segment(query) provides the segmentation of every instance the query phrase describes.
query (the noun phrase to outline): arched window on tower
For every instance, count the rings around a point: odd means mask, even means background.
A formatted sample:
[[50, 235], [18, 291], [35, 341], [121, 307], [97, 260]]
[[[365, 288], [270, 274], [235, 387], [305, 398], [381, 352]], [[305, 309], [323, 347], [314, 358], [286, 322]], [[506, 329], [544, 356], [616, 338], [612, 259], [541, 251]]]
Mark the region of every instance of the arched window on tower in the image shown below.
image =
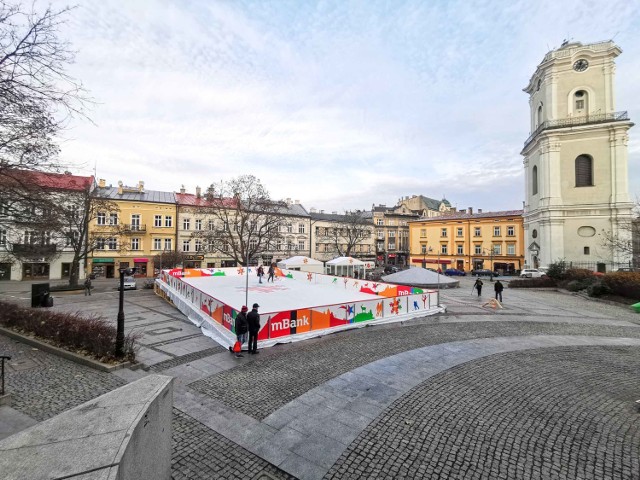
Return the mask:
[[575, 91], [574, 98], [574, 115], [579, 116], [584, 116], [588, 114], [588, 96], [587, 92], [583, 90]]
[[539, 127], [543, 122], [543, 106], [544, 105], [540, 104], [537, 110], [536, 125], [536, 127]]
[[534, 166], [532, 170], [532, 194], [534, 195], [538, 194], [538, 171], [537, 166]]
[[575, 159], [575, 173], [576, 187], [593, 186], [593, 160], [591, 156], [582, 154]]

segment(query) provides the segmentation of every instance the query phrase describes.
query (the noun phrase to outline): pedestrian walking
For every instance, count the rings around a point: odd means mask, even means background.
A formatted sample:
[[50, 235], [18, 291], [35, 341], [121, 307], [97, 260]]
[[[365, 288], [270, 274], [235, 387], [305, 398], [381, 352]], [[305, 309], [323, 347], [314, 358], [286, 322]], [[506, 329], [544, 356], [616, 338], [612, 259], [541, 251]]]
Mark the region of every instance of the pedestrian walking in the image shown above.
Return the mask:
[[249, 339], [248, 348], [249, 354], [255, 354], [259, 353], [257, 350], [257, 339], [260, 328], [260, 316], [258, 312], [259, 305], [254, 302], [251, 312], [248, 313], [247, 317], [249, 333]]
[[91, 296], [91, 293], [92, 283], [89, 277], [88, 276], [85, 280], [84, 285], [84, 292], [85, 296]]
[[274, 280], [275, 268], [273, 263], [271, 264], [270, 265], [268, 271], [268, 278], [267, 282], [270, 280], [273, 284]]
[[259, 279], [259, 283], [262, 283], [262, 278], [264, 275], [264, 270], [262, 265], [260, 265], [257, 270], [257, 275]]
[[239, 358], [244, 356], [240, 353], [243, 345], [247, 340], [248, 325], [247, 312], [248, 310], [247, 306], [242, 306], [240, 313], [237, 314], [235, 321], [235, 331], [237, 340], [240, 344], [240, 352], [235, 352], [235, 357]]
[[498, 280], [497, 280], [494, 286], [495, 294], [495, 299], [500, 301], [498, 302], [502, 302], [502, 292], [504, 288], [502, 283]]
[[480, 279], [481, 278], [477, 278], [474, 284], [474, 288], [477, 290], [478, 296], [479, 298], [481, 295], [481, 294], [483, 283]]

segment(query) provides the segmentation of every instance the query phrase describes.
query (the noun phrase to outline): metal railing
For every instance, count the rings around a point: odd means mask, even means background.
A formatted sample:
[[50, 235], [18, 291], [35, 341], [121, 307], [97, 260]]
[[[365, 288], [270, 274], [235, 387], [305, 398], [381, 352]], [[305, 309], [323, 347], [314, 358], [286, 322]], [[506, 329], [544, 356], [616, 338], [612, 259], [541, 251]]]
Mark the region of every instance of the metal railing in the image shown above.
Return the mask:
[[127, 232], [145, 232], [146, 230], [146, 226], [144, 223], [143, 225], [137, 224], [124, 224], [124, 230]]
[[10, 360], [11, 358], [10, 356], [2, 355], [0, 355], [0, 396], [4, 395], [5, 393], [5, 374], [4, 361], [6, 360]]
[[556, 120], [549, 120], [544, 122], [529, 136], [524, 145], [525, 149], [539, 133], [545, 130], [592, 124], [605, 123], [617, 121], [628, 121], [629, 119], [627, 110], [626, 111], [618, 112], [591, 115], [576, 117], [572, 117]]

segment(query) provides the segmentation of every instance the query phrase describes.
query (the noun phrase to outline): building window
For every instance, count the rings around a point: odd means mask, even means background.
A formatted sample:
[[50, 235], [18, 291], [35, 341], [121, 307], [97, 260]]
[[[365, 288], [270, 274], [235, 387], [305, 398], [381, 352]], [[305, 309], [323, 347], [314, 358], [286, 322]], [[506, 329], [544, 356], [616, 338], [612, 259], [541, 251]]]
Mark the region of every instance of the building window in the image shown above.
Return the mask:
[[377, 250], [379, 251], [383, 251], [384, 249], [384, 242], [377, 242]]
[[584, 248], [584, 253], [585, 255], [589, 255], [590, 253], [590, 247], [586, 246]]
[[395, 220], [393, 219], [389, 219], [388, 221], [388, 225], [391, 226], [395, 226], [396, 224]]
[[395, 243], [391, 243], [391, 241], [388, 246], [388, 249], [391, 250], [395, 250], [396, 248]]
[[508, 244], [507, 247], [507, 254], [510, 255], [515, 255], [515, 245], [513, 244]]
[[153, 249], [156, 250], [161, 250], [162, 246], [161, 245], [161, 239], [157, 238], [154, 238], [153, 241]]
[[140, 250], [140, 238], [132, 238], [131, 241], [131, 250]]
[[591, 157], [587, 155], [581, 155], [576, 158], [575, 163], [575, 175], [576, 187], [593, 186], [593, 162]]
[[195, 230], [198, 231], [202, 230], [202, 220], [198, 219], [196, 220], [195, 221]]
[[395, 238], [396, 234], [396, 232], [394, 231], [390, 231], [389, 234], [389, 238]]
[[493, 235], [494, 236], [501, 236], [501, 227], [497, 226], [494, 226]]
[[196, 252], [200, 252], [202, 249], [202, 241], [198, 239], [196, 239], [195, 242], [195, 250]]
[[532, 195], [534, 195], [538, 194], [538, 171], [537, 166], [534, 166], [532, 170]]
[[385, 225], [384, 224], [384, 220], [379, 218], [377, 219], [376, 220], [376, 225], [381, 226]]
[[113, 237], [111, 237], [107, 239], [108, 250], [116, 250], [117, 248], [117, 239]]
[[305, 224], [303, 223], [299, 223], [298, 226], [298, 233], [300, 234], [304, 234], [305, 232]]
[[420, 237], [424, 238], [425, 237], [427, 236], [427, 230], [425, 229], [421, 229], [420, 232]]
[[481, 235], [481, 228], [479, 227], [474, 227], [474, 236], [476, 237], [480, 237]]
[[131, 217], [131, 230], [134, 231], [139, 231], [140, 229], [140, 214], [132, 214]]
[[536, 127], [540, 126], [542, 123], [543, 112], [543, 108], [542, 104], [538, 107], [537, 114], [537, 120]]
[[480, 245], [475, 245], [474, 248], [474, 252], [477, 256], [478, 255], [482, 254], [482, 246]]
[[96, 249], [99, 250], [103, 250], [105, 249], [105, 245], [106, 243], [105, 238], [101, 237], [97, 237], [99, 238], [96, 238]]
[[110, 213], [109, 218], [109, 225], [117, 225], [118, 223], [118, 214], [116, 213]]
[[183, 240], [182, 247], [182, 251], [185, 252], [189, 252], [190, 250], [190, 240]]
[[421, 252], [422, 254], [426, 254], [427, 252], [427, 246], [425, 245], [421, 245]]
[[499, 244], [494, 244], [493, 247], [493, 254], [496, 255], [501, 255], [501, 245]]
[[462, 244], [458, 244], [457, 247], [457, 254], [459, 255], [463, 255], [464, 253], [464, 248]]
[[441, 254], [448, 254], [448, 249], [447, 244], [441, 244]]
[[300, 251], [304, 251], [305, 249], [305, 242], [303, 241], [298, 241], [298, 250]]
[[157, 227], [162, 227], [162, 215], [155, 215], [154, 218], [154, 226]]
[[442, 228], [441, 231], [441, 237], [447, 237], [447, 228]]
[[97, 215], [97, 225], [106, 225], [106, 214], [103, 212], [99, 212]]
[[172, 216], [165, 216], [165, 227], [172, 227]]
[[383, 230], [377, 230], [377, 238], [380, 239], [384, 239], [384, 234]]
[[189, 230], [190, 228], [190, 219], [188, 218], [184, 218], [183, 221], [183, 230]]
[[170, 238], [165, 238], [164, 241], [164, 250], [169, 251], [173, 250], [172, 249], [172, 239]]
[[215, 230], [215, 221], [213, 220], [209, 220], [208, 223], [208, 227], [207, 227], [209, 231], [211, 231]]
[[457, 227], [456, 233], [457, 237], [462, 237], [463, 235], [463, 228], [461, 227]]
[[4, 229], [0, 229], [0, 245], [5, 246], [6, 246], [6, 241], [7, 231]]
[[582, 90], [575, 92], [574, 97], [575, 104], [574, 105], [574, 109], [576, 114], [585, 114], [588, 96], [586, 92]]
[[507, 236], [515, 236], [515, 230], [514, 226], [507, 226]]

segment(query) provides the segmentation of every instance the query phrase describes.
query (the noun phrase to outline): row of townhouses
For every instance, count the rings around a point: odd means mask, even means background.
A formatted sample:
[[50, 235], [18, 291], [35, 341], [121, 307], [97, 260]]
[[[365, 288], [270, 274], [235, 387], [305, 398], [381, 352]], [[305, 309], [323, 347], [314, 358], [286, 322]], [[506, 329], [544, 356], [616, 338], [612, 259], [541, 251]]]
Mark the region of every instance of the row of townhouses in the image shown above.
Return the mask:
[[[166, 192], [146, 189], [143, 181], [132, 187], [107, 185], [102, 179], [95, 183], [94, 178], [67, 174], [38, 174], [39, 181], [45, 189], [55, 187], [69, 204], [73, 202], [72, 192], [92, 185], [91, 197], [103, 200], [89, 218], [85, 233], [80, 226], [61, 243], [49, 232], [35, 232], [18, 216], [5, 213], [0, 224], [0, 280], [65, 279], [71, 274], [74, 255], [81, 258], [79, 279], [89, 274], [99, 277], [116, 278], [120, 269], [136, 267], [138, 276], [151, 277], [174, 260], [177, 252], [184, 268], [210, 268], [236, 266], [233, 255], [213, 250], [198, 233], [212, 228], [214, 219], [207, 215], [207, 200], [198, 186], [192, 194], [183, 187], [177, 192]], [[436, 200], [420, 195], [402, 197], [395, 206], [373, 205], [372, 210], [340, 213], [304, 208], [299, 201], [285, 200], [278, 240], [250, 262], [263, 265], [301, 254], [325, 262], [345, 253], [347, 245], [338, 245], [330, 232], [342, 228], [354, 213], [363, 221], [363, 231], [348, 251], [350, 256], [367, 262], [372, 266], [386, 264], [405, 266], [409, 265], [438, 264], [443, 268], [452, 267], [466, 270], [494, 265], [497, 270], [514, 271], [523, 267], [523, 231], [521, 211], [485, 213], [459, 212], [445, 199]], [[75, 238], [92, 243], [85, 255], [67, 238]]]

